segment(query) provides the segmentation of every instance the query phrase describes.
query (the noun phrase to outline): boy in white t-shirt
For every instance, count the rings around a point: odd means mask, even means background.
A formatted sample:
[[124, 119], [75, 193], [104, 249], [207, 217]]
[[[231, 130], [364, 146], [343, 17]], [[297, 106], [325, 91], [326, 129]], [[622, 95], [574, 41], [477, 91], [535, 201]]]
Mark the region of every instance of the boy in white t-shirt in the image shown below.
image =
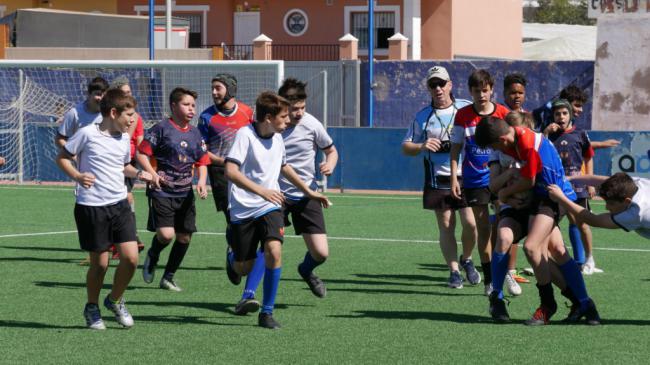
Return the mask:
[[[120, 262], [115, 273], [112, 289], [104, 300], [104, 306], [113, 312], [119, 324], [125, 327], [133, 327], [133, 319], [125, 307], [123, 295], [137, 267], [138, 254], [133, 217], [130, 212], [124, 180], [125, 175], [150, 182], [152, 176], [146, 172], [138, 171], [129, 164], [130, 160], [128, 127], [135, 121], [135, 100], [120, 90], [110, 90], [101, 102], [102, 122], [79, 130], [65, 143], [56, 160], [59, 167], [69, 176], [78, 183], [76, 187], [76, 203], [74, 211], [80, 245], [83, 250], [89, 251], [90, 263], [86, 279], [88, 300], [84, 310], [84, 315], [88, 327], [92, 329], [106, 329], [98, 307], [99, 296], [108, 267], [110, 246], [114, 244], [120, 254]], [[73, 161], [76, 157], [76, 167]]]
[[[281, 173], [308, 197], [319, 201], [326, 208], [330, 203], [326, 197], [319, 193], [312, 191], [286, 162], [285, 147], [280, 133], [287, 128], [289, 101], [271, 92], [263, 92], [256, 100], [256, 122], [239, 129], [232, 146], [226, 158], [225, 172], [229, 182], [229, 202], [231, 242], [232, 252], [228, 254], [227, 269], [239, 275], [246, 275], [251, 272], [257, 253], [258, 244], [262, 245], [266, 262], [263, 283], [264, 292], [261, 312], [258, 318], [259, 327], [274, 329], [281, 327], [272, 315], [281, 273], [281, 251], [284, 234], [284, 217], [281, 209], [285, 198], [280, 189], [278, 179]], [[259, 307], [259, 303], [251, 302], [256, 308], [249, 308], [246, 312], [255, 312]]]
[[584, 222], [591, 226], [610, 229], [621, 228], [626, 231], [634, 231], [643, 237], [650, 239], [650, 179], [631, 177], [625, 173], [619, 172], [610, 177], [587, 175], [573, 177], [571, 181], [585, 184], [591, 186], [596, 186], [600, 185], [599, 194], [606, 202], [606, 208], [610, 213], [594, 214], [587, 209], [574, 203], [566, 198], [558, 187], [554, 185], [549, 186], [549, 196], [555, 201], [577, 217], [579, 221]]

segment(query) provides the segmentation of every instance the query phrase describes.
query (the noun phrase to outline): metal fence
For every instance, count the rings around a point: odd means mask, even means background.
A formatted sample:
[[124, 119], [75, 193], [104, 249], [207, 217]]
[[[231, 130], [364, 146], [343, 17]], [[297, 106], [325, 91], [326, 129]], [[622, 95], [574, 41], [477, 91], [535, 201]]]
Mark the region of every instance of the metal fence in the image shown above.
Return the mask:
[[[272, 44], [272, 60], [299, 61], [337, 61], [339, 58], [339, 45], [335, 44], [323, 44], [319, 45], [305, 44]], [[215, 48], [220, 54], [220, 59], [227, 60], [253, 60], [253, 45], [235, 45], [221, 44], [219, 45], [206, 45], [205, 48]]]

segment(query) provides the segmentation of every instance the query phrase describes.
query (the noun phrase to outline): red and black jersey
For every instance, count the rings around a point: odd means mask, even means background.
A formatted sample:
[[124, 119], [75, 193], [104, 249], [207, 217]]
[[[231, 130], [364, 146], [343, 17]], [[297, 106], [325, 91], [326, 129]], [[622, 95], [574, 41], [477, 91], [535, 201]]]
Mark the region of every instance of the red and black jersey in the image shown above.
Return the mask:
[[218, 110], [215, 104], [203, 111], [200, 116], [198, 127], [208, 147], [208, 151], [220, 157], [226, 157], [234, 140], [237, 130], [251, 123], [253, 119], [253, 111], [245, 104], [238, 101], [233, 111], [227, 115]]

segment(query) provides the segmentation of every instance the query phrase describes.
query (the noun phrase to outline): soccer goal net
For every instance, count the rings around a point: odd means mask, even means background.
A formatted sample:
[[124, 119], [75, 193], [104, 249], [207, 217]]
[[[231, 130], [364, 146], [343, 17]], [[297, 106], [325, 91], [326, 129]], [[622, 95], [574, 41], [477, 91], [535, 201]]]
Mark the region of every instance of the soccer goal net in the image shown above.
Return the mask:
[[86, 98], [87, 83], [98, 75], [109, 81], [122, 76], [129, 79], [133, 94], [138, 102], [137, 110], [144, 120], [146, 128], [168, 116], [168, 97], [172, 89], [181, 85], [198, 92], [196, 124], [200, 112], [212, 104], [211, 79], [216, 73], [225, 72], [233, 74], [238, 80], [237, 99], [253, 107], [257, 95], [264, 90], [277, 90], [283, 78], [283, 61], [110, 61], [102, 62], [64, 61], [0, 61], [0, 156], [5, 157], [6, 164], [0, 167], [0, 180], [31, 181], [65, 181], [69, 179], [56, 167], [55, 158], [58, 152], [53, 142], [64, 113], [73, 106]]

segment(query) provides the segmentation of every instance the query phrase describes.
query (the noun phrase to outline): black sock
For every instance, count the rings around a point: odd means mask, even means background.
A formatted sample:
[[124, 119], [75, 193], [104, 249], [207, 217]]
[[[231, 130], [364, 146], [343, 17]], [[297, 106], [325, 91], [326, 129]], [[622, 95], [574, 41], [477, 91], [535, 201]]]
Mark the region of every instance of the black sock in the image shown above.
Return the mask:
[[181, 243], [177, 240], [173, 244], [170, 254], [166, 267], [165, 266], [164, 279], [171, 280], [179, 267], [189, 247], [189, 243], [185, 244]]
[[163, 244], [158, 240], [157, 235], [154, 235], [152, 239], [151, 246], [149, 253], [151, 257], [157, 260], [159, 256], [162, 251], [167, 245], [168, 244]]
[[565, 298], [569, 299], [573, 306], [574, 305], [578, 305], [579, 307], [580, 303], [579, 300], [577, 298], [570, 288], [568, 286], [563, 290], [562, 289], [561, 293]]
[[556, 309], [557, 305], [554, 298], [552, 283], [547, 284], [543, 285], [536, 284], [539, 292], [540, 299], [541, 305], [542, 305], [550, 309]]
[[484, 279], [484, 284], [487, 285], [491, 283], [492, 282], [491, 273], [491, 262], [483, 263], [482, 261], [481, 265], [483, 273]]

